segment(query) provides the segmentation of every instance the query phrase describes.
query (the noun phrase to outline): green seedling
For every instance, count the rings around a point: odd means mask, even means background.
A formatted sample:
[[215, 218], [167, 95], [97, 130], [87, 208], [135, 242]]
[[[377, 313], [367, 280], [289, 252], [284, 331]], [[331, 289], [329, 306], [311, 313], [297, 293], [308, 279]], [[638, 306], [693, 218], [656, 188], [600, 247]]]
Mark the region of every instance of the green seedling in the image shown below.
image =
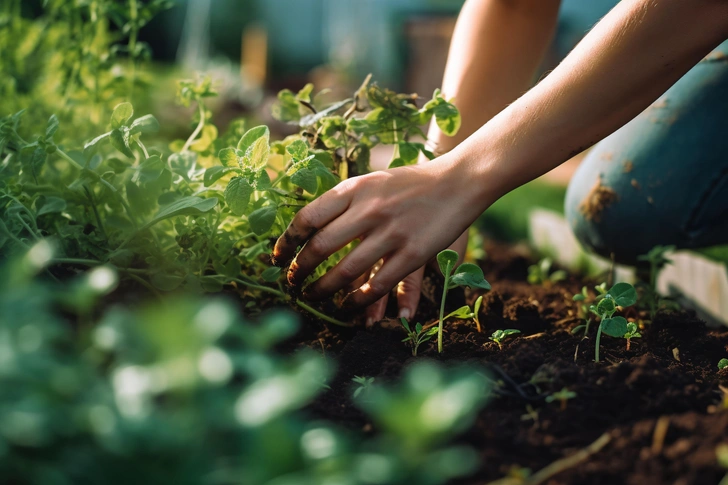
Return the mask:
[[628, 331], [628, 322], [623, 316], [614, 316], [619, 307], [627, 307], [635, 304], [637, 300], [637, 296], [636, 291], [632, 285], [628, 283], [616, 283], [609, 291], [596, 305], [591, 305], [589, 310], [601, 320], [597, 332], [595, 347], [595, 362], [599, 362], [599, 352], [601, 336], [603, 332], [612, 337], [623, 338]]
[[353, 391], [353, 397], [356, 398], [360, 396], [368, 393], [371, 387], [375, 380], [375, 377], [365, 377], [355, 376], [352, 381], [356, 386]]
[[497, 330], [488, 338], [498, 344], [500, 350], [502, 348], [502, 341], [506, 339], [509, 336], [522, 333], [521, 331], [516, 329], [506, 329], [502, 330]]
[[546, 402], [549, 403], [555, 402], [559, 402], [561, 411], [565, 411], [567, 407], [567, 403], [568, 401], [577, 397], [577, 395], [575, 392], [571, 391], [564, 387], [561, 391], [556, 392], [546, 397]]
[[439, 316], [438, 335], [438, 352], [442, 354], [443, 348], [442, 335], [443, 329], [445, 305], [448, 290], [460, 286], [467, 286], [471, 288], [478, 288], [486, 290], [490, 290], [491, 286], [485, 279], [481, 268], [474, 264], [470, 263], [464, 263], [455, 268], [459, 257], [457, 252], [449, 249], [441, 252], [437, 255], [437, 261], [444, 278], [444, 283]]
[[636, 338], [641, 338], [642, 336], [640, 332], [639, 333], [639, 328], [637, 324], [632, 322], [628, 322], [627, 327], [627, 331], [623, 336], [626, 340], [626, 350], [630, 350], [631, 343], [631, 339]]
[[724, 358], [720, 360], [718, 364], [718, 369], [721, 370], [728, 368], [728, 359]]
[[414, 331], [411, 329], [409, 324], [405, 318], [401, 318], [400, 321], [407, 333], [407, 337], [402, 340], [402, 342], [409, 342], [412, 349], [412, 355], [417, 356], [418, 349], [420, 345], [432, 339], [433, 336], [437, 334], [438, 330], [436, 326], [429, 329], [424, 330], [421, 323], [416, 323]]
[[[638, 257], [638, 261], [649, 263], [649, 281], [648, 285], [644, 287], [644, 300], [647, 305], [650, 312], [650, 318], [653, 319], [660, 306], [670, 301], [661, 298], [657, 290], [657, 281], [660, 271], [667, 265], [674, 262], [666, 257], [666, 253], [676, 250], [674, 245], [666, 246], [658, 245], [653, 248], [646, 254]], [[670, 302], [674, 305], [676, 303]]]
[[551, 268], [554, 262], [549, 258], [544, 258], [537, 263], [537, 264], [529, 266], [527, 279], [530, 284], [537, 285], [550, 286], [554, 283], [565, 280], [567, 276], [566, 271], [562, 270], [551, 271]]

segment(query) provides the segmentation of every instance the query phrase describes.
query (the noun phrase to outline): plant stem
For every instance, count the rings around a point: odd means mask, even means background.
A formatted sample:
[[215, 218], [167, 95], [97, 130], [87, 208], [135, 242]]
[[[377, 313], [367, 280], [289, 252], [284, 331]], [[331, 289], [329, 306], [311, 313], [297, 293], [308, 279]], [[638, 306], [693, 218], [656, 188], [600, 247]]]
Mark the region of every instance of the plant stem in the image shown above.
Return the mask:
[[601, 322], [598, 328], [595, 343], [595, 362], [597, 363], [599, 362], [599, 358], [600, 342], [602, 331], [602, 327]]
[[184, 145], [181, 152], [187, 151], [196, 138], [202, 130], [205, 124], [205, 117], [204, 106], [199, 98], [197, 101], [198, 104], [200, 120], [197, 126]]
[[452, 270], [452, 264], [447, 264], [445, 273], [444, 278], [444, 284], [439, 315], [438, 332], [438, 353], [443, 353], [443, 328], [445, 305], [446, 298], [448, 289], [449, 281], [450, 274]]
[[323, 320], [336, 325], [346, 327], [351, 327], [354, 325], [351, 323], [346, 323], [328, 316], [322, 313], [297, 298], [295, 301], [297, 305], [314, 315]]

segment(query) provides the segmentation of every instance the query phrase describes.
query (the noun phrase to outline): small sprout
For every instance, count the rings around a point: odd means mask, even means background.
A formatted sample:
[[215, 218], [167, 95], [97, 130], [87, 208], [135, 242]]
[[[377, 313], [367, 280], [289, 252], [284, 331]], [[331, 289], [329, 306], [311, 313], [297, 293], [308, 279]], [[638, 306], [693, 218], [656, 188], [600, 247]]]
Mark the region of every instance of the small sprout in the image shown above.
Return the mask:
[[544, 258], [538, 263], [528, 268], [528, 282], [534, 285], [538, 285], [549, 286], [559, 281], [566, 279], [567, 273], [562, 270], [558, 270], [551, 272], [551, 269], [553, 262], [550, 258]]
[[599, 362], [599, 349], [602, 332], [616, 338], [623, 338], [628, 331], [628, 322], [624, 317], [620, 316], [613, 317], [619, 307], [627, 307], [636, 303], [637, 299], [637, 295], [633, 286], [628, 283], [616, 283], [604, 296], [596, 305], [591, 305], [589, 310], [601, 320], [597, 330], [597, 334], [595, 344], [595, 362]]
[[549, 403], [556, 402], [556, 401], [560, 402], [560, 407], [561, 411], [565, 411], [567, 406], [567, 401], [577, 397], [577, 393], [570, 391], [565, 387], [560, 391], [556, 392], [546, 397], [546, 402]]
[[718, 369], [721, 370], [728, 368], [728, 359], [724, 358], [720, 360], [718, 364]]
[[475, 302], [473, 310], [473, 320], [475, 321], [477, 330], [480, 334], [481, 330], [481, 325], [479, 319], [479, 311], [481, 307], [483, 299], [483, 297], [481, 294]]
[[666, 257], [666, 253], [671, 252], [675, 250], [675, 246], [664, 246], [658, 245], [653, 248], [646, 254], [638, 257], [638, 261], [647, 262], [650, 268], [649, 283], [645, 290], [645, 299], [650, 312], [651, 317], [653, 319], [663, 300], [657, 291], [657, 281], [660, 271], [667, 265], [673, 262]]
[[631, 339], [636, 338], [641, 338], [642, 336], [636, 323], [630, 322], [627, 325], [627, 332], [623, 335], [626, 340], [626, 350], [630, 350], [631, 343]]
[[493, 333], [489, 339], [497, 343], [500, 349], [502, 349], [502, 341], [506, 339], [510, 335], [520, 334], [522, 331], [515, 329], [505, 329], [503, 330], [497, 330]]
[[421, 344], [430, 340], [438, 331], [437, 327], [433, 327], [423, 332], [423, 327], [420, 322], [416, 324], [414, 331], [410, 328], [409, 324], [405, 318], [401, 318], [400, 321], [407, 333], [407, 337], [402, 340], [402, 342], [409, 342], [412, 349], [412, 355], [417, 357], [418, 348]]
[[353, 392], [353, 397], [356, 398], [363, 394], [367, 394], [369, 390], [375, 379], [374, 377], [363, 377], [355, 376], [352, 380], [356, 385], [356, 386]]
[[443, 343], [442, 339], [443, 325], [446, 318], [444, 315], [446, 298], [448, 290], [460, 286], [467, 286], [471, 288], [478, 288], [486, 290], [490, 290], [491, 286], [485, 279], [481, 268], [474, 264], [470, 263], [464, 263], [455, 268], [459, 257], [458, 252], [447, 249], [437, 254], [437, 262], [445, 280], [442, 295], [437, 332], [438, 336], [438, 352], [442, 354], [443, 348]]

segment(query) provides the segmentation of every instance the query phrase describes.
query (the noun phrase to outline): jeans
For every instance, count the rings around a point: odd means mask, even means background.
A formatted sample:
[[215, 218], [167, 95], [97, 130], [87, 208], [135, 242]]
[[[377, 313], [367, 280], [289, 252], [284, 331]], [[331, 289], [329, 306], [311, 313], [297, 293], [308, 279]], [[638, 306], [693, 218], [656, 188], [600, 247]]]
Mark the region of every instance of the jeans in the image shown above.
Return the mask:
[[565, 204], [565, 214], [576, 236], [584, 246], [605, 256], [613, 254], [617, 261], [631, 263], [657, 245], [673, 245], [684, 249], [697, 248], [728, 243], [728, 40], [700, 62], [654, 103], [626, 125], [596, 145], [578, 168], [568, 187]]

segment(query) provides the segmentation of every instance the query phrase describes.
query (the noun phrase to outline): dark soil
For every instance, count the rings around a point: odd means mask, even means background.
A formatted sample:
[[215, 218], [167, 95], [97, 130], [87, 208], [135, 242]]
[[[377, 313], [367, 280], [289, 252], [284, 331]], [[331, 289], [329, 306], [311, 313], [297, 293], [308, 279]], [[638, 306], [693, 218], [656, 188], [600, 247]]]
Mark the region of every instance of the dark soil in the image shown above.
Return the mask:
[[[374, 376], [379, 383], [400, 374], [403, 368], [417, 359], [432, 359], [455, 363], [464, 361], [485, 365], [507, 377], [511, 384], [503, 387], [460, 440], [478, 449], [483, 463], [478, 473], [460, 483], [480, 485], [505, 476], [513, 467], [538, 470], [585, 447], [607, 432], [611, 438], [606, 447], [577, 466], [560, 473], [545, 484], [718, 484], [725, 473], [716, 463], [715, 448], [719, 443], [728, 441], [728, 411], [721, 403], [727, 397], [728, 369], [718, 372], [717, 362], [728, 355], [728, 329], [710, 329], [691, 312], [661, 313], [642, 330], [643, 338], [632, 340], [631, 350], [627, 351], [624, 339], [602, 337], [601, 363], [594, 363], [594, 327], [589, 338], [582, 342], [575, 362], [575, 350], [583, 337], [571, 335], [571, 329], [580, 324], [577, 305], [571, 298], [585, 283], [575, 278], [546, 288], [526, 283], [529, 258], [505, 246], [488, 247], [488, 259], [480, 264], [493, 288], [485, 295], [480, 317], [484, 332], [478, 334], [472, 322], [447, 323], [443, 356], [437, 355], [435, 343], [423, 344], [416, 359], [401, 341], [405, 333], [391, 319], [370, 330], [330, 328], [311, 321], [291, 345], [312, 347], [337, 361], [338, 371], [329, 389], [310, 406], [310, 413], [336, 423], [367, 432], [373, 427], [350, 400], [351, 380], [354, 376]], [[413, 321], [428, 323], [436, 320], [441, 281], [433, 274], [429, 275], [421, 306]], [[522, 334], [505, 342], [502, 350], [487, 338], [495, 329], [518, 328]], [[563, 411], [558, 403], [546, 403], [543, 397], [566, 387], [577, 394]], [[474, 301], [478, 293], [457, 294], [453, 289], [449, 304], [454, 308]], [[642, 315], [631, 309], [625, 316], [634, 320]], [[539, 387], [527, 384], [535, 376]], [[527, 405], [534, 411], [528, 417]]]

